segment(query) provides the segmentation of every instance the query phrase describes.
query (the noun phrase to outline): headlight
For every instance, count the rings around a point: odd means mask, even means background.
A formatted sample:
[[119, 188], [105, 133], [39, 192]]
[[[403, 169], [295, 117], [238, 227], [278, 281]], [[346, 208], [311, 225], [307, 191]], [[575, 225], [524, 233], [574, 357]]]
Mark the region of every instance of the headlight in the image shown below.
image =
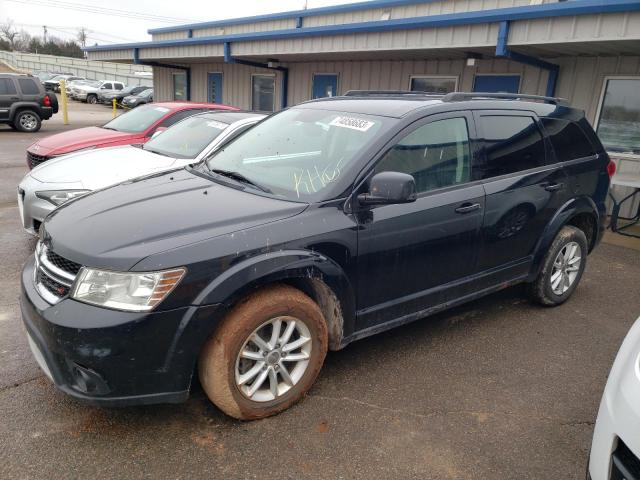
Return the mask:
[[91, 191], [89, 190], [51, 190], [49, 191], [44, 191], [36, 192], [35, 195], [39, 198], [46, 200], [55, 205], [59, 206], [74, 198], [76, 198], [85, 195]]
[[168, 295], [184, 276], [186, 270], [182, 268], [158, 272], [123, 273], [94, 269], [83, 267], [79, 273], [71, 293], [71, 297], [79, 301], [108, 308], [130, 311], [150, 311]]

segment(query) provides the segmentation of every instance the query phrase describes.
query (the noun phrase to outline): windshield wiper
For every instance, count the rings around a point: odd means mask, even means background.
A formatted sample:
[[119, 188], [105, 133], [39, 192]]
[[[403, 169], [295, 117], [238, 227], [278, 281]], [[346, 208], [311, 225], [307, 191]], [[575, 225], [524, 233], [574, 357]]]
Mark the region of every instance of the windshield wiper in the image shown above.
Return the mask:
[[260, 185], [249, 179], [239, 172], [220, 169], [210, 169], [211, 172], [233, 179], [252, 186], [266, 193], [272, 194], [273, 192], [265, 186]]
[[164, 156], [173, 158], [173, 156], [167, 153], [157, 150], [149, 148], [146, 148], [146, 145], [143, 145], [142, 148], [143, 150], [156, 154]]

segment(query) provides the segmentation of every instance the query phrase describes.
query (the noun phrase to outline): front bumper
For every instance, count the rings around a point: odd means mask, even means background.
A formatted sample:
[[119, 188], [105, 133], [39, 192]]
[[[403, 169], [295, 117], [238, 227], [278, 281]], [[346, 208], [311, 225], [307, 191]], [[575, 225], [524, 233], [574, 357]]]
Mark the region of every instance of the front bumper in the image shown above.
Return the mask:
[[[599, 410], [595, 426], [589, 462], [589, 472], [593, 480], [607, 480], [620, 477], [612, 477], [613, 465], [612, 455], [622, 449], [628, 449], [631, 456], [640, 459], [640, 320], [638, 320], [630, 330], [618, 353], [607, 382]], [[629, 477], [629, 480], [640, 477]]]
[[92, 306], [66, 298], [54, 305], [47, 304], [37, 292], [34, 285], [34, 260], [33, 255], [25, 265], [22, 275], [21, 311], [24, 324], [37, 361], [61, 391], [89, 404], [111, 406], [117, 406], [182, 402], [188, 397], [191, 379], [199, 350], [217, 324], [219, 309], [216, 305], [200, 307], [187, 307], [166, 311], [136, 313], [118, 311]]

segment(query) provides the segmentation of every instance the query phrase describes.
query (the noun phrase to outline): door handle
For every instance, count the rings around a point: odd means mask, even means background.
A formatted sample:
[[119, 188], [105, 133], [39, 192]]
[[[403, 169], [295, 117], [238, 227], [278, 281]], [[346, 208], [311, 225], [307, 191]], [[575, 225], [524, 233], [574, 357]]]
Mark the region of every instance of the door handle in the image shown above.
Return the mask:
[[455, 209], [456, 214], [457, 213], [464, 214], [472, 212], [480, 209], [481, 207], [479, 203], [472, 204], [466, 203]]
[[551, 184], [547, 184], [543, 185], [543, 186], [545, 190], [550, 192], [559, 190], [563, 188], [563, 183], [553, 183]]
[[10, 100], [20, 100], [20, 97], [10, 97]]

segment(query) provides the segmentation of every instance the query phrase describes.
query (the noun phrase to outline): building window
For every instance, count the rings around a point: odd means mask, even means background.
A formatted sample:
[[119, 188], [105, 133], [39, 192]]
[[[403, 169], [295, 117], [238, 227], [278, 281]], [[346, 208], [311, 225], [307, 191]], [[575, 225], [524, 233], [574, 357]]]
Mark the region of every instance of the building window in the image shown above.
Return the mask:
[[610, 151], [640, 155], [640, 94], [640, 78], [609, 78], [605, 80], [597, 125], [597, 133], [606, 149]]
[[444, 94], [456, 91], [458, 78], [456, 77], [428, 76], [411, 76], [410, 81], [410, 91], [419, 91], [433, 93]]
[[173, 100], [187, 100], [187, 76], [185, 71], [181, 73], [173, 73]]
[[275, 75], [252, 75], [252, 109], [255, 111], [274, 111], [275, 107]]

